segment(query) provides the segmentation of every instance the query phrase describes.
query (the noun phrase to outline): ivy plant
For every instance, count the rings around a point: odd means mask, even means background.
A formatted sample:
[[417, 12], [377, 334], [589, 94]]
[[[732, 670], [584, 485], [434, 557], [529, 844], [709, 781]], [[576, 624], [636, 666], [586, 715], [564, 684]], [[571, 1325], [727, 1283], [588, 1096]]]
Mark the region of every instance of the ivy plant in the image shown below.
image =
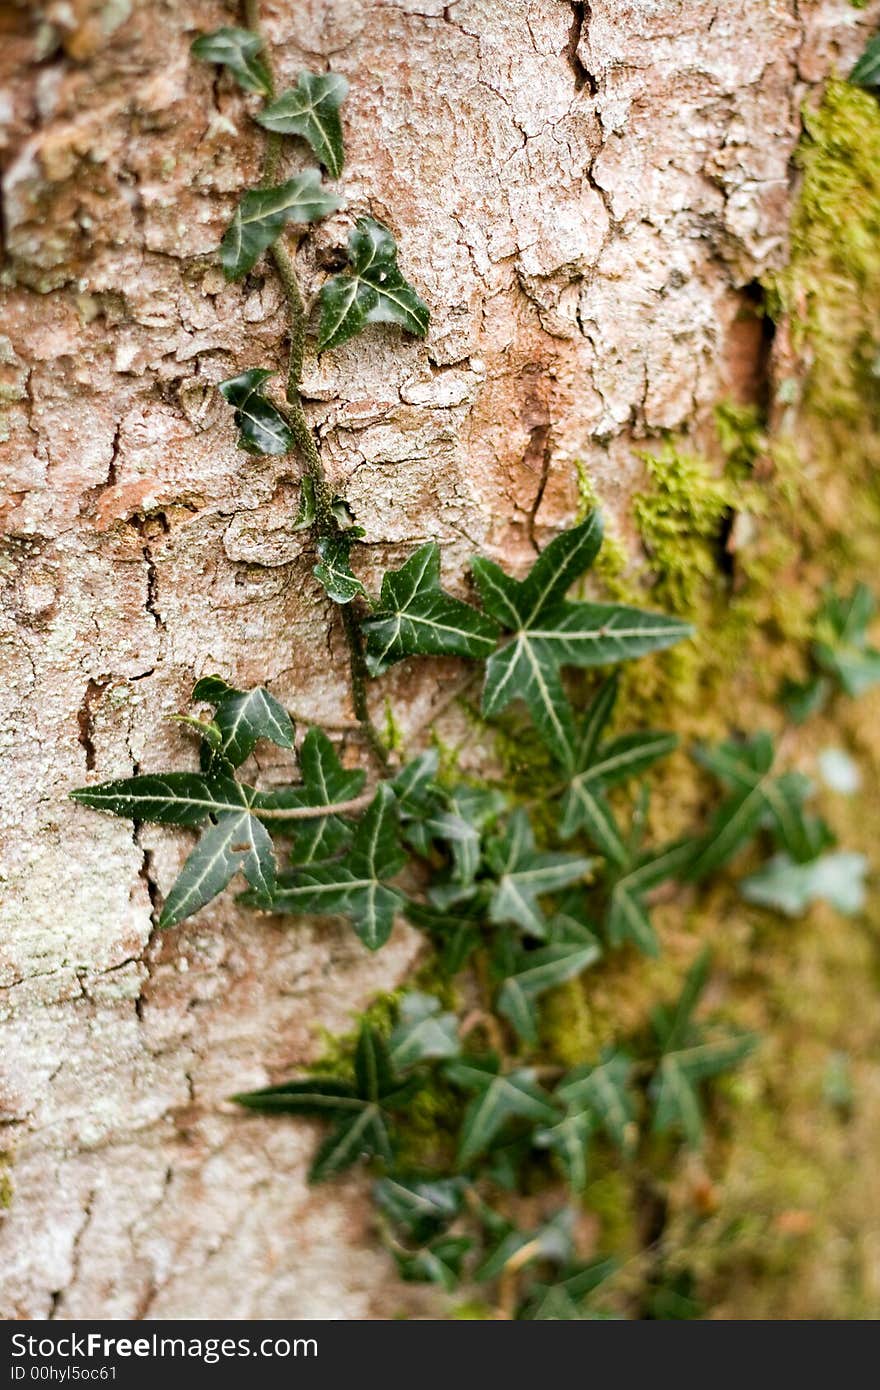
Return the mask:
[[[615, 1261], [578, 1247], [576, 1212], [589, 1186], [592, 1154], [603, 1149], [627, 1170], [645, 1162], [652, 1132], [695, 1147], [702, 1141], [711, 1079], [745, 1060], [756, 1040], [698, 1015], [710, 958], [699, 954], [676, 1001], [655, 1008], [651, 1023], [561, 1066], [547, 1045], [545, 1008], [563, 989], [579, 989], [617, 951], [657, 955], [663, 946], [651, 912], [660, 891], [687, 891], [732, 863], [748, 844], [769, 844], [774, 857], [741, 885], [744, 898], [787, 912], [821, 896], [845, 908], [846, 856], [828, 854], [831, 832], [807, 807], [812, 787], [802, 775], [782, 767], [769, 734], [735, 738], [695, 754], [722, 792], [692, 835], [650, 844], [647, 775], [678, 746], [669, 731], [617, 727], [618, 666], [688, 639], [692, 629], [676, 617], [584, 596], [582, 586], [603, 545], [602, 519], [597, 509], [548, 542], [525, 574], [512, 574], [487, 555], [473, 558], [469, 586], [453, 592], [443, 584], [441, 548], [431, 540], [379, 577], [378, 592], [358, 574], [358, 546], [369, 542], [368, 527], [331, 488], [299, 393], [306, 342], [327, 353], [382, 324], [418, 339], [429, 332], [429, 308], [401, 269], [394, 233], [368, 212], [356, 218], [347, 238], [345, 270], [329, 275], [307, 305], [286, 228], [311, 225], [344, 205], [325, 179], [338, 180], [345, 166], [343, 107], [349, 84], [340, 74], [304, 71], [281, 93], [250, 3], [246, 28], [225, 27], [194, 40], [193, 55], [227, 70], [246, 94], [267, 146], [260, 185], [243, 191], [216, 254], [229, 280], [241, 280], [266, 256], [285, 294], [289, 356], [283, 404], [266, 367], [253, 366], [217, 384], [242, 450], [253, 455], [297, 456], [302, 488], [292, 527], [309, 535], [317, 577], [346, 640], [352, 701], [370, 766], [347, 767], [326, 730], [297, 730], [283, 704], [264, 685], [244, 691], [211, 674], [198, 681], [180, 725], [198, 740], [188, 768], [122, 777], [73, 791], [74, 801], [118, 816], [174, 826], [196, 838], [156, 922], [164, 930], [201, 911], [234, 880], [244, 880], [243, 903], [257, 913], [346, 919], [366, 948], [378, 951], [404, 917], [425, 937], [432, 986], [407, 990], [381, 1026], [365, 1018], [335, 1074], [306, 1074], [233, 1097], [248, 1112], [313, 1118], [326, 1126], [309, 1173], [315, 1183], [365, 1162], [371, 1170], [378, 1227], [403, 1279], [433, 1282], [448, 1293], [477, 1283], [505, 1316], [542, 1319], [606, 1317]], [[396, 763], [370, 717], [371, 685], [399, 662], [433, 656], [470, 663], [482, 682], [481, 713], [488, 727], [518, 701], [547, 750], [552, 785], [528, 800], [500, 780], [453, 777], [432, 748]], [[880, 675], [880, 657], [866, 643], [873, 602], [859, 589], [848, 601], [827, 597], [811, 651], [820, 678], [855, 693]], [[317, 163], [279, 182], [281, 140], [294, 137]], [[264, 787], [253, 755], [262, 741], [275, 745], [289, 772]], [[442, 1110], [446, 1140], [426, 1154], [418, 1130], [422, 1105]], [[559, 1196], [555, 1212], [521, 1220], [518, 1196], [536, 1187]], [[578, 710], [571, 670], [599, 674], [585, 708]]]

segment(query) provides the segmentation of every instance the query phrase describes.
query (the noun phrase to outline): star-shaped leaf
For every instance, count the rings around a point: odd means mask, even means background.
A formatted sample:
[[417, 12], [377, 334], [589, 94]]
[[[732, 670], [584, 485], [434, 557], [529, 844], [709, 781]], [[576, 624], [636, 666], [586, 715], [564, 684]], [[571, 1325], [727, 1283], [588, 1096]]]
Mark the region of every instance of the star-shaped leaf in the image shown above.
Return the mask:
[[650, 1085], [654, 1109], [653, 1126], [656, 1132], [680, 1130], [693, 1148], [702, 1144], [703, 1126], [698, 1083], [736, 1066], [753, 1051], [758, 1040], [750, 1034], [716, 1041], [697, 1044], [686, 1049], [665, 1053]]
[[320, 561], [312, 571], [319, 580], [332, 601], [341, 605], [347, 604], [358, 595], [366, 592], [362, 583], [353, 573], [350, 562], [351, 536], [343, 534], [319, 537], [317, 545]]
[[463, 1263], [473, 1244], [472, 1240], [465, 1236], [442, 1235], [417, 1252], [394, 1251], [399, 1273], [404, 1280], [437, 1283], [448, 1292], [454, 1291], [460, 1282]]
[[515, 698], [524, 699], [537, 730], [565, 768], [572, 767], [576, 737], [572, 712], [562, 687], [560, 669], [565, 666], [592, 667], [629, 659], [669, 646], [690, 635], [691, 628], [680, 620], [624, 606], [567, 601], [565, 596], [574, 581], [592, 564], [602, 543], [602, 523], [597, 511], [584, 522], [559, 536], [545, 548], [524, 581], [513, 580], [493, 562], [481, 557], [473, 560], [473, 571], [486, 612], [511, 635], [488, 659], [482, 706], [485, 715], [499, 714]]
[[261, 37], [248, 29], [226, 26], [194, 39], [191, 45], [191, 51], [195, 57], [203, 61], [227, 67], [245, 91], [268, 95], [271, 90], [271, 79], [265, 63], [260, 56], [263, 45]]
[[321, 312], [318, 347], [321, 352], [336, 347], [361, 332], [367, 324], [379, 322], [396, 323], [415, 336], [424, 337], [427, 332], [430, 311], [398, 269], [396, 244], [392, 234], [386, 226], [369, 216], [358, 220], [350, 235], [348, 244], [349, 272], [331, 277], [322, 287], [319, 298]]
[[322, 185], [320, 170], [314, 168], [306, 170], [279, 186], [249, 190], [243, 196], [220, 244], [220, 259], [227, 280], [239, 279], [252, 269], [261, 255], [278, 237], [288, 222], [309, 223], [325, 217], [342, 206], [342, 199]]
[[694, 840], [685, 839], [639, 855], [628, 861], [611, 880], [605, 923], [605, 932], [609, 945], [618, 947], [629, 941], [646, 955], [658, 956], [660, 947], [645, 903], [645, 895], [667, 881], [684, 877], [692, 861], [695, 851]]
[[376, 1157], [388, 1166], [393, 1162], [393, 1112], [405, 1107], [414, 1095], [418, 1082], [403, 1082], [394, 1072], [383, 1039], [369, 1024], [363, 1023], [355, 1055], [355, 1082], [339, 1078], [315, 1078], [296, 1080], [232, 1097], [236, 1102], [250, 1109], [275, 1114], [300, 1114], [331, 1120], [335, 1127], [319, 1147], [309, 1174], [309, 1182], [320, 1181], [349, 1167], [362, 1157]]
[[224, 398], [234, 409], [234, 421], [239, 431], [239, 445], [248, 452], [259, 455], [283, 455], [290, 451], [294, 442], [292, 430], [282, 414], [262, 393], [263, 384], [274, 374], [264, 369], [252, 369], [218, 384], [218, 389]]
[[430, 1240], [447, 1228], [462, 1210], [466, 1188], [464, 1180], [460, 1177], [427, 1177], [397, 1175], [381, 1178], [374, 1185], [373, 1196], [376, 1203], [389, 1219], [410, 1238], [420, 1243]]
[[570, 1259], [573, 1249], [573, 1214], [568, 1208], [564, 1208], [536, 1230], [522, 1231], [514, 1228], [505, 1233], [476, 1271], [473, 1278], [480, 1282], [491, 1282], [502, 1276], [512, 1264], [519, 1271], [538, 1261], [564, 1266]]
[[489, 1148], [495, 1138], [515, 1119], [545, 1124], [557, 1119], [557, 1111], [551, 1099], [536, 1082], [534, 1072], [526, 1067], [500, 1073], [497, 1060], [471, 1057], [447, 1063], [446, 1074], [461, 1089], [478, 1092], [467, 1108], [462, 1123], [459, 1152], [459, 1165], [465, 1168]]
[[808, 780], [795, 772], [772, 776], [774, 751], [772, 739], [768, 733], [759, 733], [746, 740], [728, 740], [717, 747], [697, 749], [694, 756], [733, 790], [714, 814], [688, 869], [688, 877], [694, 881], [704, 878], [730, 861], [766, 823], [785, 850], [801, 863], [813, 858], [829, 843], [829, 833], [822, 822], [805, 814], [804, 803], [811, 790]]
[[270, 837], [255, 813], [258, 792], [223, 773], [203, 773], [174, 772], [166, 774], [146, 774], [71, 791], [72, 799], [96, 809], [127, 818], [195, 828], [212, 822], [187, 860], [166, 898], [159, 925], [170, 928], [197, 911], [222, 891], [240, 870], [257, 894], [270, 893], [276, 876]]
[[485, 658], [493, 651], [499, 630], [495, 622], [464, 602], [449, 595], [440, 585], [440, 547], [433, 540], [419, 548], [398, 570], [385, 572], [382, 581], [381, 596], [374, 613], [361, 624], [366, 640], [367, 662], [371, 675], [379, 675], [404, 657], [417, 654]]
[[[308, 730], [299, 752], [299, 760], [302, 782], [300, 786], [285, 788], [263, 795], [274, 811], [345, 804], [359, 797], [364, 789], [365, 773], [360, 769], [347, 769], [343, 767], [333, 746], [326, 734], [318, 728]], [[347, 849], [351, 842], [353, 831], [351, 823], [337, 815], [326, 815], [303, 821], [291, 819], [288, 823], [278, 816], [279, 828], [296, 830], [290, 861], [295, 865], [304, 866], [323, 862]]]
[[828, 592], [817, 618], [816, 637], [812, 645], [813, 658], [822, 669], [837, 680], [846, 694], [856, 698], [880, 680], [880, 653], [868, 644], [868, 629], [875, 615], [876, 603], [871, 591], [863, 584], [857, 584], [850, 596], [844, 598]]
[[625, 1153], [633, 1151], [636, 1134], [636, 1109], [631, 1089], [632, 1061], [625, 1053], [612, 1049], [605, 1052], [599, 1064], [580, 1067], [570, 1071], [556, 1089], [554, 1098], [569, 1107], [588, 1110], [605, 1130], [612, 1142]]
[[193, 702], [204, 701], [215, 706], [213, 723], [220, 735], [219, 744], [213, 752], [235, 768], [245, 761], [259, 740], [267, 740], [282, 748], [292, 748], [294, 743], [294, 726], [287, 712], [277, 699], [264, 687], [256, 687], [244, 692], [228, 685], [219, 677], [213, 676], [198, 680], [192, 695]]
[[458, 1034], [459, 1020], [453, 1012], [443, 1012], [440, 1001], [433, 995], [412, 991], [401, 1000], [399, 1021], [389, 1039], [389, 1050], [393, 1065], [399, 1071], [403, 1071], [425, 1060], [457, 1057], [462, 1049]]
[[520, 808], [511, 816], [505, 834], [487, 845], [486, 860], [495, 880], [489, 911], [490, 921], [497, 923], [514, 923], [534, 937], [545, 938], [547, 931], [546, 920], [537, 900], [541, 895], [559, 890], [582, 879], [591, 869], [591, 860], [571, 854], [536, 852], [533, 833], [526, 812]]
[[530, 1299], [518, 1316], [530, 1320], [587, 1320], [600, 1319], [608, 1316], [584, 1306], [584, 1299], [611, 1276], [619, 1266], [615, 1258], [608, 1258], [585, 1265], [569, 1267], [554, 1284], [537, 1283], [533, 1286]]
[[654, 1108], [654, 1130], [660, 1132], [679, 1129], [693, 1148], [701, 1145], [703, 1129], [699, 1090], [699, 1083], [735, 1066], [754, 1050], [758, 1040], [752, 1035], [741, 1034], [708, 1041], [703, 1026], [694, 1021], [694, 1012], [708, 980], [710, 961], [709, 950], [703, 950], [687, 973], [678, 1001], [672, 1008], [658, 1007], [652, 1011], [652, 1025], [661, 1050], [661, 1058], [650, 1087]]
[[529, 951], [520, 950], [516, 953], [513, 972], [505, 979], [497, 998], [496, 1005], [498, 1012], [507, 1018], [521, 1038], [535, 1047], [539, 1043], [535, 1002], [542, 994], [579, 975], [601, 957], [601, 949], [597, 940], [588, 934], [588, 940], [560, 942]]
[[535, 1132], [534, 1141], [536, 1147], [550, 1150], [558, 1159], [571, 1189], [575, 1194], [584, 1192], [587, 1185], [589, 1144], [597, 1124], [591, 1107], [581, 1103], [569, 1105], [565, 1114], [554, 1123]]
[[399, 842], [394, 793], [387, 783], [380, 783], [373, 801], [361, 819], [343, 860], [303, 867], [280, 877], [271, 901], [272, 910], [349, 916], [357, 934], [369, 949], [375, 950], [386, 942], [391, 932], [395, 912], [402, 908], [404, 900], [402, 892], [390, 883], [406, 861]]
[[300, 71], [295, 88], [286, 91], [263, 108], [256, 118], [259, 124], [273, 132], [298, 135], [307, 140], [316, 157], [333, 179], [340, 177], [344, 163], [344, 151], [340, 107], [348, 92], [348, 82], [341, 74]]
[[645, 771], [656, 761], [674, 750], [678, 741], [674, 734], [661, 731], [649, 731], [626, 734], [600, 743], [601, 735], [612, 714], [618, 688], [617, 677], [611, 677], [602, 687], [586, 713], [575, 747], [570, 780], [563, 796], [560, 833], [565, 839], [582, 830], [613, 863], [624, 863], [627, 851], [604, 794], [605, 790]]

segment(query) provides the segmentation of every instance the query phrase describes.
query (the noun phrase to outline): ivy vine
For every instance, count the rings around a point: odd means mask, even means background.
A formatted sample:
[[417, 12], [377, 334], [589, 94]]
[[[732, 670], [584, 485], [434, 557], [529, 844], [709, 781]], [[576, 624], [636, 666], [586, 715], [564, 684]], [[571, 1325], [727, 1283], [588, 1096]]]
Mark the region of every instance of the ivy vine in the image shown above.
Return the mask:
[[[345, 165], [341, 110], [348, 84], [338, 74], [301, 72], [294, 87], [279, 93], [252, 2], [243, 28], [225, 27], [194, 41], [194, 56], [227, 69], [246, 92], [263, 100], [254, 120], [267, 132], [262, 183], [242, 195], [217, 252], [228, 280], [239, 279], [267, 254], [283, 286], [288, 316], [289, 358], [283, 405], [267, 392], [272, 373], [258, 366], [219, 384], [244, 450], [254, 454], [296, 454], [303, 469], [297, 526], [313, 536], [316, 576], [335, 606], [347, 641], [353, 707], [373, 759], [370, 770], [344, 768], [326, 731], [312, 726], [299, 741], [289, 713], [264, 687], [242, 691], [211, 675], [192, 690], [198, 713], [181, 718], [199, 742], [199, 769], [137, 775], [78, 789], [72, 798], [99, 811], [199, 832], [197, 842], [165, 897], [158, 925], [168, 929], [197, 912], [241, 875], [253, 909], [290, 915], [346, 917], [367, 949], [381, 949], [401, 915], [422, 932], [431, 949], [433, 987], [405, 992], [387, 1029], [365, 1019], [340, 1071], [303, 1077], [234, 1097], [246, 1110], [315, 1117], [327, 1125], [309, 1175], [317, 1183], [365, 1160], [372, 1166], [378, 1227], [405, 1280], [485, 1286], [490, 1305], [509, 1317], [558, 1318], [604, 1317], [602, 1293], [615, 1261], [581, 1259], [575, 1227], [594, 1145], [604, 1144], [632, 1164], [653, 1132], [696, 1147], [702, 1142], [707, 1083], [745, 1059], [757, 1040], [696, 1015], [711, 965], [707, 952], [695, 960], [678, 998], [656, 1006], [651, 1027], [566, 1070], [545, 1055], [541, 1000], [615, 951], [660, 952], [651, 903], [664, 884], [698, 882], [717, 872], [757, 837], [776, 851], [764, 881], [743, 890], [773, 906], [772, 876], [790, 900], [793, 875], [808, 868], [812, 889], [800, 882], [801, 901], [825, 890], [831, 831], [808, 807], [812, 788], [799, 774], [776, 769], [774, 741], [765, 733], [698, 750], [696, 757], [726, 791], [703, 830], [669, 844], [645, 844], [647, 772], [676, 748], [676, 736], [664, 730], [612, 732], [618, 685], [610, 667], [689, 639], [690, 627], [675, 616], [568, 596], [601, 552], [603, 523], [597, 510], [545, 547], [525, 577], [513, 577], [485, 556], [472, 560], [474, 603], [443, 588], [440, 547], [430, 541], [384, 577], [374, 598], [353, 569], [352, 548], [365, 537], [344, 500], [332, 492], [299, 394], [306, 338], [314, 319], [317, 351], [330, 351], [381, 322], [424, 338], [430, 311], [399, 267], [395, 236], [374, 217], [359, 217], [349, 234], [346, 269], [324, 281], [314, 306], [307, 306], [284, 229], [316, 222], [344, 205], [323, 177], [338, 179]], [[540, 822], [505, 785], [455, 779], [429, 750], [396, 767], [369, 714], [368, 686], [402, 659], [441, 655], [473, 663], [482, 675], [481, 713], [487, 721], [521, 701], [556, 771]], [[828, 597], [813, 650], [823, 699], [833, 678], [851, 690], [878, 676], [878, 659], [864, 644], [871, 607], [859, 593], [848, 603]], [[289, 752], [297, 773], [288, 784], [261, 789], [242, 780], [239, 772], [261, 739]], [[521, 1226], [515, 1196], [526, 1187], [557, 1193], [564, 1183], [571, 1195], [536, 1225]], [[276, 183], [282, 137], [304, 141], [320, 165]], [[443, 1099], [444, 1133], [428, 1152], [413, 1118], [423, 1096]], [[603, 677], [586, 709], [576, 712], [565, 684], [567, 668], [598, 669]], [[622, 823], [617, 787], [640, 779], [631, 823]]]

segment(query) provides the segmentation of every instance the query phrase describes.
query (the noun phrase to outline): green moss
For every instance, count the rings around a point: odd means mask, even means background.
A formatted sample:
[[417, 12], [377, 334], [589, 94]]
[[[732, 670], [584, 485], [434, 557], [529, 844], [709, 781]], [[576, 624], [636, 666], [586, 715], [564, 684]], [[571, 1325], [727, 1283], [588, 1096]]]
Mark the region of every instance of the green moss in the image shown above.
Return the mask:
[[381, 1035], [387, 1038], [395, 1025], [400, 998], [412, 984], [378, 995], [356, 1019], [356, 1024], [349, 1033], [336, 1035], [322, 1028], [319, 1033], [322, 1047], [320, 1055], [309, 1067], [308, 1071], [317, 1075], [333, 1075], [351, 1079], [353, 1075], [354, 1055], [362, 1023], [368, 1023]]
[[653, 593], [659, 604], [687, 617], [695, 613], [707, 589], [717, 585], [719, 578], [718, 550], [725, 521], [736, 500], [735, 490], [727, 479], [715, 477], [705, 460], [682, 450], [669, 441], [658, 454], [643, 454], [651, 485], [650, 489], [635, 496], [633, 503], [635, 520], [648, 557], [653, 578]]

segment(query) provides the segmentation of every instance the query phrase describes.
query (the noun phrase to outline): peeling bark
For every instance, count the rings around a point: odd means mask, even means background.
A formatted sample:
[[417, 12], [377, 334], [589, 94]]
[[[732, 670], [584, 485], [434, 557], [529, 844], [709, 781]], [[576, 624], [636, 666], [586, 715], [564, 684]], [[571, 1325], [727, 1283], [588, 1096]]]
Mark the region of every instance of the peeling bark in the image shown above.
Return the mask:
[[[183, 709], [194, 678], [216, 670], [241, 685], [263, 681], [305, 721], [323, 721], [356, 757], [341, 638], [312, 574], [306, 539], [294, 530], [295, 462], [242, 455], [214, 384], [258, 363], [284, 368], [281, 291], [266, 267], [227, 287], [212, 254], [241, 187], [257, 180], [262, 140], [248, 119], [249, 98], [187, 54], [193, 36], [231, 18], [219, 2], [53, 0], [4, 11], [4, 305], [0, 381], [5, 412], [0, 567], [3, 666], [0, 824], [2, 1108], [15, 1192], [0, 1234], [0, 1314], [8, 1317], [352, 1317], [395, 1312], [404, 1296], [368, 1240], [356, 1182], [310, 1193], [305, 1184], [311, 1129], [236, 1115], [225, 1096], [264, 1083], [316, 1054], [316, 1025], [341, 1032], [375, 991], [395, 985], [418, 952], [416, 935], [401, 928], [382, 953], [370, 958], [347, 929], [257, 922], [225, 898], [177, 931], [153, 933], [154, 908], [185, 852], [179, 836], [98, 818], [64, 799], [82, 781], [179, 764], [192, 752], [168, 716]], [[705, 441], [718, 399], [760, 397], [767, 351], [752, 311], [756, 280], [784, 262], [800, 104], [833, 68], [848, 68], [879, 15], [838, 0], [403, 0], [276, 0], [263, 6], [280, 76], [329, 63], [353, 83], [346, 112], [348, 209], [301, 242], [296, 254], [304, 284], [315, 289], [353, 215], [369, 210], [395, 229], [405, 272], [433, 309], [425, 345], [382, 329], [306, 365], [304, 394], [331, 478], [368, 531], [360, 569], [373, 577], [426, 537], [439, 537], [453, 586], [474, 549], [523, 565], [576, 508], [575, 461], [585, 464], [623, 542], [634, 545], [627, 500], [643, 478], [639, 452], [665, 430]], [[448, 662], [398, 670], [385, 687], [406, 726], [423, 724], [461, 677]]]

